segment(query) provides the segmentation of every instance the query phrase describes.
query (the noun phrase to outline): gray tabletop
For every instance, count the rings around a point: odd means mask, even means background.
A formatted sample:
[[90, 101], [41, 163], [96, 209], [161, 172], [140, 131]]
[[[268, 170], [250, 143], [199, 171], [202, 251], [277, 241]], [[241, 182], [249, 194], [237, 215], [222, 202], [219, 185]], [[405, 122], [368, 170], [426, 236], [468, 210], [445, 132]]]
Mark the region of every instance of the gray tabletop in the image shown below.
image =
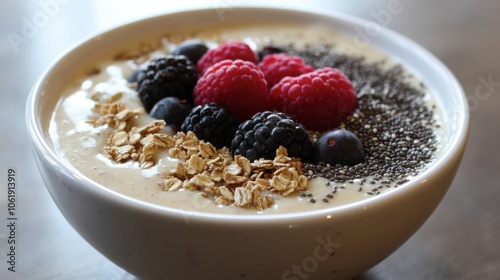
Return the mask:
[[[498, 279], [500, 272], [500, 246], [497, 240], [500, 229], [500, 187], [498, 183], [500, 160], [498, 145], [500, 137], [500, 96], [500, 55], [499, 50], [500, 2], [492, 0], [467, 1], [463, 0], [422, 1], [400, 0], [328, 1], [307, 1], [312, 5], [327, 9], [340, 11], [378, 22], [405, 35], [424, 46], [444, 62], [456, 75], [464, 87], [471, 106], [471, 132], [469, 144], [458, 173], [448, 194], [432, 216], [417, 233], [391, 256], [364, 274], [358, 279]], [[239, 0], [181, 1], [124, 0], [120, 1], [48, 0], [0, 0], [0, 110], [2, 117], [0, 121], [0, 181], [0, 279], [136, 279], [106, 259], [79, 236], [64, 219], [51, 199], [38, 172], [26, 135], [24, 121], [24, 104], [31, 86], [49, 64], [65, 49], [88, 35], [137, 18], [203, 3], [218, 8], [230, 10], [233, 5], [272, 2]], [[16, 227], [14, 233], [16, 244], [16, 272], [8, 271], [9, 237], [13, 237], [8, 226], [7, 180], [9, 169], [14, 169], [16, 178]], [[288, 5], [301, 1], [286, 1]]]

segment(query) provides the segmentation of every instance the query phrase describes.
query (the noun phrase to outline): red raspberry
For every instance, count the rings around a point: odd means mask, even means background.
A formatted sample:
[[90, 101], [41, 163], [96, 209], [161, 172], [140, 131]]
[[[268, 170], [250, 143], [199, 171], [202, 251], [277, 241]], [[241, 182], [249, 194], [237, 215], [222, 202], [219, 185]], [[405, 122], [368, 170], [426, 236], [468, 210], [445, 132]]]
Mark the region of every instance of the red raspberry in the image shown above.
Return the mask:
[[283, 78], [288, 76], [293, 77], [298, 76], [302, 74], [314, 71], [313, 67], [305, 64], [303, 60], [299, 57], [289, 55], [285, 53], [280, 53], [276, 54], [272, 54], [264, 56], [263, 60], [258, 64], [259, 68], [263, 71], [269, 88], [271, 88], [276, 84]]
[[248, 45], [242, 42], [238, 41], [227, 41], [221, 43], [217, 48], [208, 50], [200, 59], [197, 64], [197, 71], [200, 78], [209, 67], [218, 62], [227, 59], [234, 60], [239, 59], [252, 62], [252, 63], [257, 64], [258, 60], [256, 54], [252, 51]]
[[270, 97], [266, 81], [262, 72], [253, 62], [239, 60], [224, 60], [215, 64], [207, 70], [203, 76], [199, 79], [194, 89], [194, 101], [196, 105], [202, 105], [214, 102], [225, 108], [237, 118], [240, 122], [251, 118], [255, 113], [271, 109]]
[[352, 83], [340, 70], [327, 67], [295, 77], [288, 77], [284, 78], [271, 89], [271, 97], [277, 109], [289, 115], [297, 121], [305, 126], [308, 130], [320, 131], [324, 131], [332, 129], [336, 127], [348, 116], [354, 112], [357, 103], [356, 96]]

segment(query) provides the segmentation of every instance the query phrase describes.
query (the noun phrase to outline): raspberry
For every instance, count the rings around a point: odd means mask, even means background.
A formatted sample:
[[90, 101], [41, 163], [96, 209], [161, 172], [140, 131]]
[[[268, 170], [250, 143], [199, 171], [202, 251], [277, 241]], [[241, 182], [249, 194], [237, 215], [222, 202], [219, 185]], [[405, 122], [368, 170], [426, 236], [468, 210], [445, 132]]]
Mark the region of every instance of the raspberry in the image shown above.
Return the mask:
[[252, 119], [240, 124], [231, 143], [230, 149], [233, 155], [240, 155], [244, 156], [252, 162], [257, 159], [263, 158], [268, 159], [274, 159], [276, 155], [276, 149], [281, 146], [286, 147], [289, 157], [299, 157], [306, 161], [311, 155], [313, 146], [308, 134], [304, 126], [295, 122], [288, 116], [283, 113], [266, 111], [255, 114]]
[[146, 68], [137, 74], [137, 87], [139, 96], [147, 112], [150, 112], [155, 103], [166, 97], [175, 97], [181, 100], [185, 100], [188, 102], [192, 102], [193, 89], [197, 81], [197, 77], [194, 65], [183, 55], [178, 56], [168, 55], [151, 60]]
[[327, 67], [295, 77], [288, 77], [284, 78], [271, 89], [271, 97], [277, 110], [284, 112], [303, 125], [309, 130], [320, 131], [325, 131], [337, 127], [348, 116], [354, 112], [357, 103], [356, 96], [352, 83], [340, 70]]
[[181, 130], [184, 132], [193, 131], [199, 139], [209, 142], [215, 147], [219, 149], [225, 146], [229, 147], [230, 143], [239, 124], [233, 115], [229, 113], [226, 109], [220, 107], [214, 103], [206, 105], [201, 105], [194, 108], [186, 118], [181, 126]]
[[197, 64], [198, 75], [200, 76], [211, 66], [220, 61], [228, 59], [233, 60], [240, 59], [245, 61], [249, 61], [255, 64], [258, 62], [256, 54], [252, 51], [248, 45], [242, 42], [238, 41], [227, 41], [221, 43], [217, 48], [208, 50], [200, 59]]
[[305, 64], [303, 60], [299, 57], [289, 55], [285, 53], [280, 53], [276, 54], [271, 54], [264, 56], [263, 60], [258, 64], [259, 68], [263, 71], [269, 88], [271, 88], [276, 84], [283, 78], [288, 76], [293, 77], [298, 76], [302, 74], [314, 71], [313, 67]]
[[255, 113], [267, 110], [271, 108], [270, 97], [265, 79], [261, 70], [254, 64], [250, 62], [241, 60], [225, 60], [217, 63], [208, 69], [204, 75], [199, 79], [194, 89], [194, 99], [195, 105], [202, 105], [214, 102], [225, 108], [234, 115], [240, 122], [251, 118]]

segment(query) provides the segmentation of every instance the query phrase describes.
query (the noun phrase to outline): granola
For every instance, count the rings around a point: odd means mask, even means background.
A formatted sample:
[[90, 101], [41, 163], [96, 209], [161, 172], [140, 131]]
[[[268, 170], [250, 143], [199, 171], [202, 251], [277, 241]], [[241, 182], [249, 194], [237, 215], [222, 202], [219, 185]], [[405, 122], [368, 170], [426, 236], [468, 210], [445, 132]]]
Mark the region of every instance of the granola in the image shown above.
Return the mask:
[[115, 95], [110, 98], [101, 98], [93, 95], [96, 104], [94, 108], [100, 117], [87, 121], [96, 127], [106, 125], [113, 130], [107, 137], [104, 154], [114, 162], [121, 163], [132, 161], [138, 162], [140, 167], [145, 169], [154, 166], [157, 162], [157, 155], [160, 150], [167, 150], [170, 157], [180, 160], [176, 166], [163, 174], [164, 179], [163, 190], [171, 192], [183, 189], [200, 192], [202, 197], [211, 197], [217, 205], [232, 205], [240, 207], [253, 207], [260, 210], [270, 207], [274, 204], [275, 200], [272, 194], [278, 194], [284, 196], [306, 190], [308, 181], [307, 177], [302, 173], [302, 162], [297, 158], [288, 157], [287, 150], [283, 147], [279, 147], [273, 160], [260, 159], [253, 162], [242, 156], [238, 155], [233, 157], [227, 148], [217, 149], [211, 144], [198, 139], [193, 132], [179, 132], [173, 136], [163, 132], [165, 125], [164, 120], [155, 120], [145, 126], [140, 127], [134, 126], [133, 118], [144, 113], [144, 109], [130, 109], [123, 103], [118, 101], [122, 95]]
[[[271, 194], [276, 193], [286, 197], [293, 193], [306, 190], [308, 179], [302, 172], [302, 165], [299, 159], [288, 157], [286, 149], [282, 147], [278, 148], [275, 160], [260, 159], [251, 163], [245, 157], [237, 155], [233, 158], [226, 148], [217, 150], [210, 144], [198, 139], [194, 133], [190, 132], [186, 134], [180, 132], [172, 137], [177, 144], [171, 148], [169, 152], [184, 156], [175, 168], [164, 174], [165, 178], [164, 189], [169, 191], [181, 189], [196, 190], [212, 196], [216, 204], [223, 205], [233, 205], [241, 207], [255, 207], [258, 211], [273, 206], [275, 200]], [[187, 146], [183, 142], [178, 139], [186, 140]], [[195, 153], [189, 151], [197, 151]]]

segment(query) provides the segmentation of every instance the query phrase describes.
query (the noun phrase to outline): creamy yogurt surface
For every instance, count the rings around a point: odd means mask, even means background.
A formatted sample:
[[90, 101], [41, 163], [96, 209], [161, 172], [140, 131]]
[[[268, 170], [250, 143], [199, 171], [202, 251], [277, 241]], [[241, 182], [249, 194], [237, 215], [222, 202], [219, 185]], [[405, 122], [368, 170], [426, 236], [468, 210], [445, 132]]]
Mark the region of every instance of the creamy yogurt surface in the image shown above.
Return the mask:
[[[201, 197], [196, 191], [183, 190], [173, 191], [164, 191], [162, 187], [165, 179], [160, 175], [177, 165], [177, 160], [170, 158], [165, 150], [156, 155], [156, 165], [146, 169], [140, 168], [138, 162], [117, 163], [107, 158], [103, 150], [107, 137], [112, 131], [106, 125], [95, 127], [87, 121], [97, 116], [94, 110], [95, 101], [89, 97], [94, 92], [99, 92], [102, 99], [112, 99], [118, 93], [122, 95], [119, 101], [126, 103], [130, 109], [143, 108], [136, 91], [129, 86], [128, 78], [139, 65], [130, 60], [110, 61], [99, 64], [100, 72], [77, 81], [68, 81], [68, 86], [62, 94], [50, 122], [49, 132], [52, 143], [58, 155], [90, 179], [115, 191], [146, 202], [186, 210], [228, 214], [264, 214], [302, 212], [338, 206], [372, 197], [359, 190], [357, 182], [337, 184], [339, 187], [333, 198], [327, 202], [319, 201], [311, 204], [308, 197], [297, 193], [284, 197], [278, 194], [274, 195], [275, 203], [269, 208], [259, 211], [254, 208], [247, 208], [217, 205], [213, 199]], [[320, 41], [335, 44], [345, 50], [345, 46], [352, 46], [352, 39], [335, 31], [318, 26], [306, 27], [288, 27], [278, 26], [239, 26], [215, 31], [193, 31], [190, 35], [183, 34], [173, 35], [167, 39], [163, 39], [163, 47], [151, 53], [150, 58], [170, 52], [181, 39], [196, 38], [207, 41], [207, 45], [212, 46], [217, 42], [229, 39], [242, 40], [254, 49], [269, 43], [280, 44], [294, 43], [295, 48], [299, 48], [308, 43], [313, 44]], [[332, 187], [326, 184], [327, 180], [323, 178], [315, 178], [308, 181], [308, 191], [320, 199], [332, 193]], [[384, 65], [389, 66], [395, 64], [381, 52], [371, 47], [363, 47], [362, 54], [370, 61], [389, 61]], [[134, 121], [136, 126], [143, 126], [154, 120], [145, 113], [137, 117]], [[347, 51], [354, 55], [362, 50], [353, 48]], [[173, 133], [169, 128], [165, 128], [165, 133]], [[415, 79], [409, 81], [415, 84], [420, 83]], [[430, 96], [428, 102], [433, 102]]]

